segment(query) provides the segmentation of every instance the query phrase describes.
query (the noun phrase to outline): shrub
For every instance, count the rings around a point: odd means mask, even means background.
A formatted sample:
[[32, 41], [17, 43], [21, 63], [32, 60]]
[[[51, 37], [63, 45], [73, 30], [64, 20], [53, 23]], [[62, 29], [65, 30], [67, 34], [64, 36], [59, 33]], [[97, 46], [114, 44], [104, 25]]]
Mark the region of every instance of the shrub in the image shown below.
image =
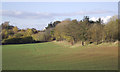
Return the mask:
[[5, 39], [1, 42], [4, 44], [18, 44], [31, 43], [35, 42], [31, 36], [27, 36], [29, 37], [16, 38], [13, 38]]

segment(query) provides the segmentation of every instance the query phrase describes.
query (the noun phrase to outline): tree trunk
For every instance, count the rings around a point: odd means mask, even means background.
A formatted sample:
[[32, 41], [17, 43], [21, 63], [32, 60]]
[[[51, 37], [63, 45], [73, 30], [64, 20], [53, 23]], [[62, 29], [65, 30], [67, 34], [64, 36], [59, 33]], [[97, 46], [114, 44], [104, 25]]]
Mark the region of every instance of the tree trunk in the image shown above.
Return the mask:
[[96, 43], [98, 46], [98, 41]]
[[84, 46], [84, 42], [82, 40], [82, 46]]
[[75, 43], [75, 38], [73, 38], [73, 42], [72, 40], [71, 45], [74, 45]]
[[71, 45], [73, 45], [73, 42], [71, 42]]

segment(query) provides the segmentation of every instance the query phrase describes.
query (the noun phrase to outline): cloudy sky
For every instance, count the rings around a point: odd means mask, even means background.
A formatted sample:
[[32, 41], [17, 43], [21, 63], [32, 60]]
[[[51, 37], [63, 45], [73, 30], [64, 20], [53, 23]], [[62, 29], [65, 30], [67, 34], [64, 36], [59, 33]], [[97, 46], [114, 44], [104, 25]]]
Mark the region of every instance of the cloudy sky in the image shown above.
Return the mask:
[[107, 22], [110, 17], [114, 15], [117, 15], [118, 11], [118, 3], [116, 2], [3, 2], [2, 5], [2, 10], [0, 10], [1, 13], [2, 11], [2, 22], [0, 22], [1, 23], [5, 21], [10, 21], [10, 24], [16, 26], [18, 26], [20, 28], [35, 28], [41, 30], [45, 28], [45, 25], [46, 27], [48, 23], [58, 20], [60, 20], [60, 21], [68, 18], [80, 20], [83, 19], [83, 16], [89, 16], [91, 20], [96, 20], [100, 17], [105, 21], [103, 22]]

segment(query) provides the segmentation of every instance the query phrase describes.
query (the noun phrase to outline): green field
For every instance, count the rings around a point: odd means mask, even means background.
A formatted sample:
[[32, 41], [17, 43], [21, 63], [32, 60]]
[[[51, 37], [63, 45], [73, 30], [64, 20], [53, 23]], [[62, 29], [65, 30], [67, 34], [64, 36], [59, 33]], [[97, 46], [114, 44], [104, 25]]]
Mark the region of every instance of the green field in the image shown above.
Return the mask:
[[70, 46], [65, 44], [61, 44], [56, 42], [45, 42], [47, 43], [43, 43], [25, 44], [7, 45], [3, 45], [3, 70], [117, 70], [118, 64], [118, 49], [117, 45], [109, 44], [96, 45], [80, 46]]

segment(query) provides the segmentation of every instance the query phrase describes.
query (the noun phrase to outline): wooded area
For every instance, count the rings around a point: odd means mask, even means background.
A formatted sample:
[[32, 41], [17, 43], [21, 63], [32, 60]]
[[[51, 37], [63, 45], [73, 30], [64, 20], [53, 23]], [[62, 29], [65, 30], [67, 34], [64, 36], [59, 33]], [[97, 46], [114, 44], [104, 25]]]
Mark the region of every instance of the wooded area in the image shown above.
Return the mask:
[[64, 40], [70, 42], [72, 46], [73, 45], [78, 42], [81, 41], [83, 46], [89, 44], [93, 43], [98, 44], [105, 42], [114, 42], [118, 40], [120, 40], [120, 32], [118, 30], [118, 20], [117, 16], [113, 16], [109, 21], [109, 22], [105, 24], [100, 18], [96, 21], [94, 21], [90, 20], [88, 16], [84, 16], [83, 20], [77, 21], [76, 19], [72, 20], [68, 19], [62, 21], [58, 21], [52, 22], [46, 27], [45, 26], [45, 30], [36, 30], [35, 28], [29, 29], [31, 28], [24, 29], [20, 29], [16, 26], [13, 26], [8, 23], [10, 22], [5, 22], [1, 24], [2, 30], [0, 33], [2, 36], [2, 44], [22, 44], [27, 43], [44, 42], [56, 40], [57, 41], [62, 41]]

